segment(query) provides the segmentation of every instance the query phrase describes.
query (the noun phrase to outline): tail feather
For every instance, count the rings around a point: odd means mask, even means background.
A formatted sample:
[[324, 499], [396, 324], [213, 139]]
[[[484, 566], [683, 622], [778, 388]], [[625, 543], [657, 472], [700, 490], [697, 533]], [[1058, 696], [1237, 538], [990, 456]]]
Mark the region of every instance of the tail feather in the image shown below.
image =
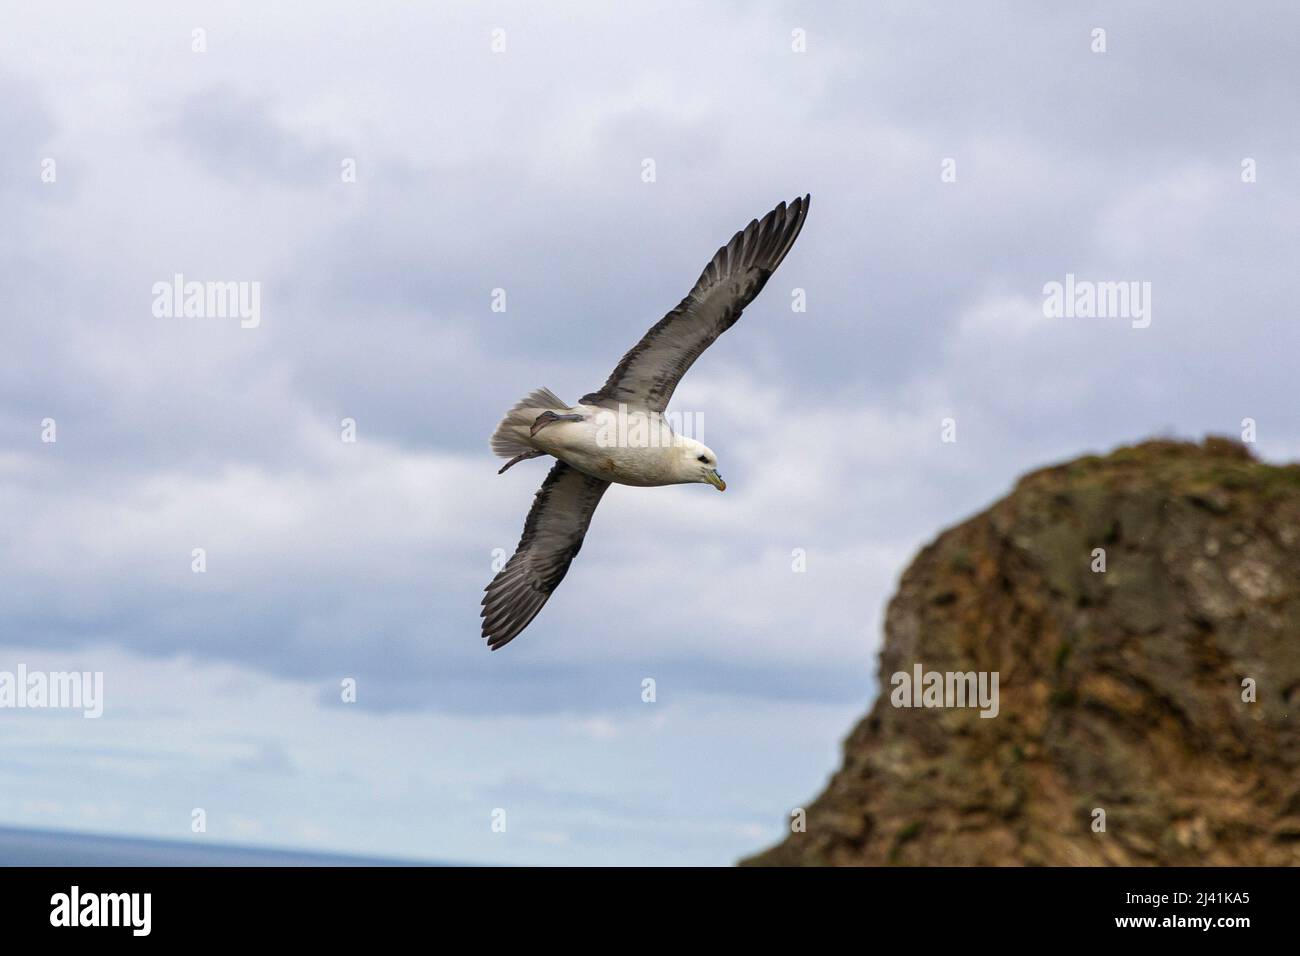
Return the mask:
[[498, 457], [512, 458], [536, 450], [530, 439], [530, 429], [537, 417], [545, 411], [567, 410], [568, 405], [547, 388], [539, 388], [528, 395], [510, 409], [497, 427], [491, 439], [491, 449]]

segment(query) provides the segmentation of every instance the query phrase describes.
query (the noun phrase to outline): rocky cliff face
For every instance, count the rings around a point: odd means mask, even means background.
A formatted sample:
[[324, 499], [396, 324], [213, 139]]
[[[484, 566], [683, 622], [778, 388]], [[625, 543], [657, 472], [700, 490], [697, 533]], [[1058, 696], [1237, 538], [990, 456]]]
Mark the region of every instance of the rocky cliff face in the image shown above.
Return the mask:
[[[1202, 445], [1155, 441], [1029, 474], [1005, 500], [936, 539], [912, 563], [888, 609], [880, 669], [881, 697], [844, 743], [844, 762], [822, 795], [806, 806], [806, 829], [745, 863], [775, 865], [1095, 865], [1300, 864], [1300, 466], [1276, 467], [1257, 462], [1235, 442], [1211, 438]], [[922, 672], [997, 672], [998, 716], [983, 718], [976, 707], [895, 707], [890, 698], [918, 693], [891, 678]]]

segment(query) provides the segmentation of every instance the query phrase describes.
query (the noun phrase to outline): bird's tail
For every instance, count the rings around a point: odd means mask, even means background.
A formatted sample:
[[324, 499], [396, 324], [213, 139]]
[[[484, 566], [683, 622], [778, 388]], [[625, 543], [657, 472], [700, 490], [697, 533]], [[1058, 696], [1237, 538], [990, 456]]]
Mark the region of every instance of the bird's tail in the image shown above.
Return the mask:
[[567, 410], [568, 405], [547, 388], [541, 388], [532, 392], [512, 407], [497, 427], [491, 439], [491, 449], [499, 457], [510, 458], [536, 450], [531, 440], [530, 429], [537, 417], [547, 410], [558, 411]]

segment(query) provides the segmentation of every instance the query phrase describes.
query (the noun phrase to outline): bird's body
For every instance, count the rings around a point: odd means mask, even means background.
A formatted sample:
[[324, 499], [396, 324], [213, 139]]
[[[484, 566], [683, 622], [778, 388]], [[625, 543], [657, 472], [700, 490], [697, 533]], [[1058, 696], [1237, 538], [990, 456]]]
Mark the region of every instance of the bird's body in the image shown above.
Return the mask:
[[538, 409], [526, 428], [520, 424], [510, 425], [521, 442], [529, 442], [533, 450], [555, 457], [587, 475], [619, 484], [644, 487], [698, 482], [698, 469], [683, 465], [683, 459], [696, 460], [700, 454], [712, 455], [699, 441], [676, 434], [663, 414], [639, 409], [625, 409], [622, 413], [598, 406], [579, 403], [575, 406], [551, 410], [557, 412], [557, 420], [528, 435], [534, 421], [548, 409]]
[[533, 619], [566, 574], [581, 545], [595, 508], [611, 483], [644, 487], [703, 482], [725, 491], [714, 452], [697, 440], [675, 433], [663, 413], [678, 382], [702, 352], [737, 320], [794, 244], [806, 216], [809, 196], [789, 204], [782, 203], [760, 221], [754, 220], [716, 253], [689, 294], [627, 353], [601, 389], [570, 405], [545, 388], [536, 390], [511, 408], [492, 436], [491, 447], [498, 456], [510, 459], [501, 472], [522, 461], [546, 455], [558, 459], [537, 494], [515, 554], [487, 587], [483, 603], [483, 634], [494, 651], [516, 637]]

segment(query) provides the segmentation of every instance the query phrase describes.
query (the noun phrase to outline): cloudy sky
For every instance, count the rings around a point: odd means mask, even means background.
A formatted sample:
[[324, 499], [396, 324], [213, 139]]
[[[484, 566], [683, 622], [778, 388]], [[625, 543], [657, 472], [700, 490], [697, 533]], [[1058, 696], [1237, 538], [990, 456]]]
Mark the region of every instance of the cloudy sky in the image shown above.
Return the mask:
[[[996, 501], [1024, 470], [1154, 435], [1236, 434], [1253, 417], [1262, 457], [1300, 458], [1295, 386], [1300, 202], [1298, 15], [1291, 3], [1046, 6], [1038, 3], [409, 4], [84, 3], [10, 9], [0, 50], [0, 669], [102, 671], [105, 715], [0, 709], [0, 824], [483, 862], [726, 864], [781, 837], [790, 810], [814, 795], [837, 762], [839, 741], [873, 698], [883, 605], [909, 557], [940, 530]], [[814, 197], [804, 234], [760, 299], [686, 377], [672, 408], [698, 415], [730, 488], [612, 489], [565, 584], [521, 639], [490, 655], [478, 637], [477, 606], [497, 549], [512, 550], [545, 464], [531, 461], [498, 478], [486, 438], [514, 400], [544, 384], [570, 400], [600, 385], [623, 351], [687, 291], [714, 250], [750, 219], [805, 191]], [[174, 277], [260, 284], [260, 321], [155, 315], [153, 285]], [[1150, 282], [1150, 319], [1045, 315], [1043, 287], [1070, 274], [1090, 282]], [[191, 834], [193, 809], [206, 810], [207, 833]]]

